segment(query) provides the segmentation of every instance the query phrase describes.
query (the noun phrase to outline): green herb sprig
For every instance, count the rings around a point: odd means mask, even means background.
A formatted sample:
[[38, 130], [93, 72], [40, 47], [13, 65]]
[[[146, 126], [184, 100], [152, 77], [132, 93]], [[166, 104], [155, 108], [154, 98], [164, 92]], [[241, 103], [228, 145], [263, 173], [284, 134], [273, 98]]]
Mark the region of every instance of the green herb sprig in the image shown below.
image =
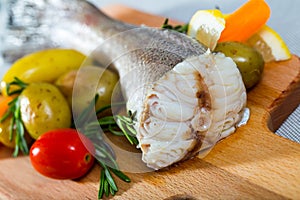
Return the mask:
[[[96, 95], [94, 99], [87, 108], [81, 114], [78, 118], [77, 123], [83, 128], [79, 128], [85, 135], [92, 140], [96, 150], [95, 156], [100, 166], [102, 167], [100, 177], [98, 195], [99, 200], [104, 196], [115, 195], [118, 190], [118, 188], [112, 175], [113, 174], [123, 181], [128, 183], [131, 182], [130, 178], [121, 171], [116, 161], [116, 156], [113, 150], [109, 144], [105, 140], [103, 136], [104, 132], [109, 132], [117, 136], [122, 136], [126, 137], [129, 142], [133, 145], [137, 145], [138, 141], [135, 136], [136, 132], [134, 128], [135, 113], [128, 112], [128, 116], [123, 116], [119, 115], [113, 116], [107, 116], [97, 119], [97, 121], [89, 121], [91, 115], [94, 110], [94, 106], [100, 96]], [[115, 104], [105, 106], [96, 111], [97, 115], [114, 106], [119, 106], [125, 104], [123, 102]], [[99, 131], [99, 124], [102, 130], [103, 132]]]
[[138, 141], [136, 137], [136, 131], [134, 128], [135, 113], [133, 113], [130, 111], [129, 111], [127, 116], [115, 115], [117, 116], [109, 116], [101, 118], [98, 121], [100, 126], [104, 128], [103, 129], [117, 136], [125, 136], [132, 146], [133, 145], [137, 145], [138, 143]]
[[[25, 130], [23, 122], [21, 118], [20, 103], [19, 96], [17, 96], [10, 102], [8, 103], [9, 107], [5, 114], [1, 117], [0, 122], [3, 122], [11, 117], [11, 119], [9, 131], [9, 140], [11, 141], [13, 140], [13, 136], [15, 136], [15, 146], [13, 154], [14, 157], [18, 156], [20, 149], [23, 154], [27, 155], [29, 154], [29, 150], [26, 139], [25, 138]], [[17, 95], [21, 93], [27, 86], [28, 84], [15, 77], [14, 80], [6, 85], [6, 92], [8, 96]], [[17, 86], [18, 88], [19, 89], [11, 90], [11, 86]]]
[[188, 30], [188, 24], [178, 25], [174, 26], [169, 24], [169, 20], [170, 19], [166, 18], [162, 26], [160, 27], [163, 28], [173, 30], [178, 32], [186, 34]]

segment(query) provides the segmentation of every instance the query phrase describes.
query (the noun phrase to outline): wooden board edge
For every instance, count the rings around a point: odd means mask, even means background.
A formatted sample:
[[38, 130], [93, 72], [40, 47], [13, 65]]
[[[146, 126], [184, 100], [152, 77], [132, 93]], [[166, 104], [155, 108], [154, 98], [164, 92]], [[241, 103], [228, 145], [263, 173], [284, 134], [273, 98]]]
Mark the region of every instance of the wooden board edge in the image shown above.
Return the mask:
[[[276, 132], [277, 130], [283, 123], [288, 117], [300, 104], [300, 67], [299, 65], [299, 70], [297, 75], [296, 76], [291, 82], [287, 89], [283, 91], [277, 99], [275, 99], [268, 109], [268, 111], [270, 114], [268, 121], [267, 120], [268, 127], [272, 132]], [[299, 61], [300, 63], [300, 59], [298, 56], [293, 56]]]

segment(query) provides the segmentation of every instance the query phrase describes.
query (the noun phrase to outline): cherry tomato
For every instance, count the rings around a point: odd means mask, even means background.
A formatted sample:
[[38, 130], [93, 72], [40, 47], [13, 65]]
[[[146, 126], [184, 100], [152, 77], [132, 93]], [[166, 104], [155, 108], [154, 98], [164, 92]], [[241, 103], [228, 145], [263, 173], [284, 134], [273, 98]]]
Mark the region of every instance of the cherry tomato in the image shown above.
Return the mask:
[[69, 129], [59, 129], [47, 132], [39, 137], [30, 148], [30, 159], [33, 166], [37, 171], [45, 176], [56, 179], [74, 179], [79, 178], [86, 174], [93, 165], [94, 161], [94, 157], [95, 149], [93, 143], [84, 135], [78, 132], [77, 130], [68, 128]]

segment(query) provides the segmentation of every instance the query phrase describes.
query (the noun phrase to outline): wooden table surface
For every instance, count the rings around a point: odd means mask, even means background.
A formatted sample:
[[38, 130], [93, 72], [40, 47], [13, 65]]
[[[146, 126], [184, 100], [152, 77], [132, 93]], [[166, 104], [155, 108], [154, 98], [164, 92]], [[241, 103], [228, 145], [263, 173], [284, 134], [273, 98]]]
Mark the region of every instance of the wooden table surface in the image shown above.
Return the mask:
[[[294, 56], [290, 61], [275, 63], [270, 63], [266, 65], [263, 78], [260, 84], [248, 93], [248, 106], [251, 111], [251, 116], [247, 125], [238, 129], [236, 133], [218, 143], [205, 159], [194, 158], [168, 170], [159, 172], [139, 173], [126, 173], [133, 180], [129, 184], [117, 181], [120, 191], [112, 199], [159, 199], [181, 197], [193, 197], [197, 199], [300, 199], [300, 144], [291, 141], [276, 135], [273, 132], [300, 102], [300, 62], [298, 57]], [[97, 199], [98, 185], [100, 171], [99, 166], [95, 166], [87, 176], [79, 180], [54, 180], [42, 176], [33, 169], [27, 156], [11, 158], [12, 151], [0, 145], [0, 199], [25, 199]], [[147, 14], [119, 5], [104, 8], [104, 11], [113, 17], [124, 21], [136, 24], [145, 24], [149, 26], [160, 26], [165, 18]]]

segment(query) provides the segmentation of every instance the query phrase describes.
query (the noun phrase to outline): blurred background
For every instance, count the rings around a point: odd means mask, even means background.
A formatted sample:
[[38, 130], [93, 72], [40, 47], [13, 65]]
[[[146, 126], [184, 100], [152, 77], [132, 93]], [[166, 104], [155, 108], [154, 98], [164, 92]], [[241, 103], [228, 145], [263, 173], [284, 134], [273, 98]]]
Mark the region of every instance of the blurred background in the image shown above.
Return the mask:
[[[229, 13], [233, 11], [248, 0], [137, 0], [89, 0], [99, 7], [101, 7], [113, 4], [122, 4], [143, 11], [159, 15], [178, 20], [184, 22], [188, 22], [193, 14], [200, 9], [212, 9], [216, 7], [219, 7], [223, 13]], [[299, 15], [300, 1], [298, 0], [266, 0], [270, 7], [272, 11], [271, 16], [267, 24], [272, 27], [275, 31], [279, 33], [286, 42], [290, 49], [294, 54], [300, 55], [300, 13]]]

